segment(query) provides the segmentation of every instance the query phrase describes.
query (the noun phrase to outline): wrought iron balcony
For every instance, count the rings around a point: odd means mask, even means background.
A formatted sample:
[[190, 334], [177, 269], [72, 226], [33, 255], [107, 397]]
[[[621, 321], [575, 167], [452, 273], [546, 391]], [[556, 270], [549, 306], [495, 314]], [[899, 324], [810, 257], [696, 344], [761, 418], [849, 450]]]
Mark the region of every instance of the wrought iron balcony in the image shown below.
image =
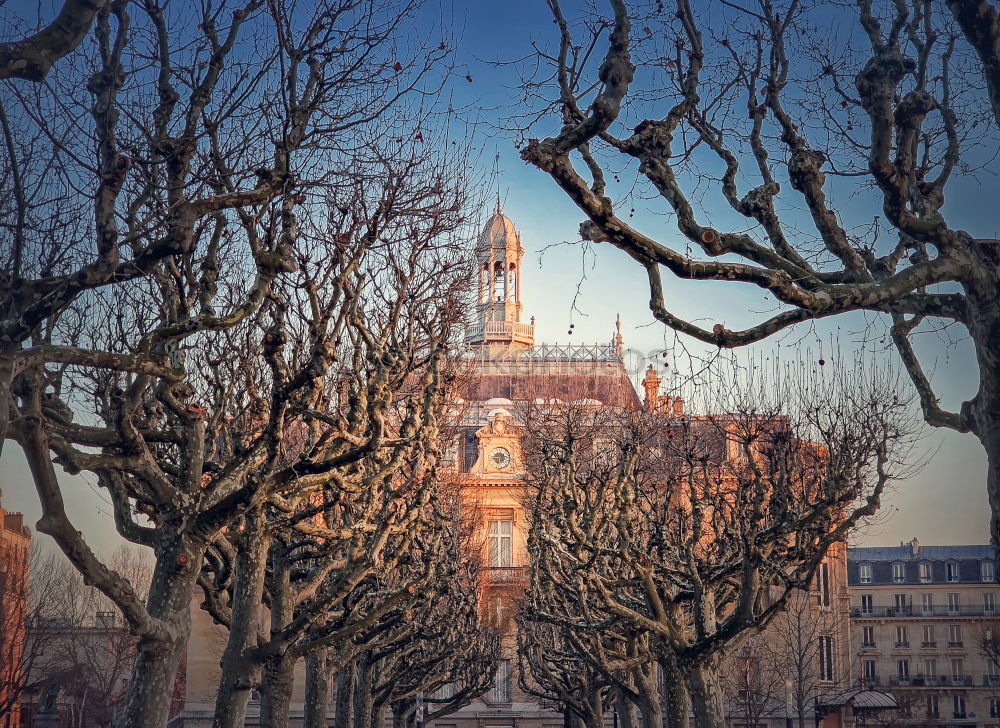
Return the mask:
[[920, 617], [956, 617], [993, 616], [997, 614], [996, 610], [979, 605], [980, 606], [962, 606], [950, 607], [946, 606], [920, 607], [909, 606], [903, 607], [851, 607], [851, 617], [864, 618]]
[[486, 579], [488, 584], [495, 585], [526, 585], [529, 577], [528, 568], [521, 566], [512, 566], [508, 567], [489, 567], [486, 572]]
[[973, 680], [971, 675], [936, 675], [915, 674], [911, 675], [891, 675], [888, 683], [892, 686], [903, 687], [948, 686], [973, 686]]

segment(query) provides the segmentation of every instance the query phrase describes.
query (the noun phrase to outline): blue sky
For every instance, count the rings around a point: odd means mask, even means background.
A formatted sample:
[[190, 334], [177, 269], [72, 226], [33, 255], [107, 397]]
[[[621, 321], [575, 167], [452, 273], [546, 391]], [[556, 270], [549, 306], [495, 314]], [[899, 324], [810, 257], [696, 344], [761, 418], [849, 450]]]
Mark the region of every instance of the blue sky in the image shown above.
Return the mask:
[[[519, 229], [527, 254], [522, 274], [526, 317], [535, 315], [539, 340], [551, 343], [592, 343], [609, 341], [620, 313], [626, 347], [645, 353], [672, 349], [673, 334], [651, 319], [645, 275], [622, 253], [602, 244], [585, 249], [575, 243], [581, 214], [544, 174], [522, 163], [510, 138], [494, 134], [490, 127], [506, 117], [517, 94], [511, 68], [493, 66], [489, 61], [510, 61], [531, 53], [530, 40], [550, 41], [554, 29], [543, 0], [508, 0], [504, 2], [454, 3], [443, 10], [446, 23], [451, 15], [462, 43], [458, 59], [474, 80], [470, 83], [459, 77], [453, 90], [455, 102], [478, 114], [485, 172], [496, 163], [504, 210]], [[871, 545], [890, 544], [917, 536], [925, 544], [987, 543], [989, 510], [985, 495], [985, 457], [975, 437], [928, 428], [923, 446], [930, 461], [917, 476], [899, 486], [886, 503], [884, 522], [859, 535], [859, 541]], [[770, 308], [760, 292], [748, 286], [693, 284], [664, 275], [667, 301], [679, 314], [690, 318], [736, 326], [757, 320]], [[979, 237], [1000, 237], [1000, 219], [995, 215], [996, 164], [974, 177], [958, 177], [951, 183], [946, 212], [950, 221]], [[935, 335], [921, 337], [918, 346], [945, 405], [953, 408], [974, 392], [976, 371], [967, 341], [949, 344]], [[68, 507], [102, 551], [110, 551], [117, 542], [112, 521], [99, 493], [90, 484], [66, 477]], [[851, 356], [852, 341], [865, 322], [858, 316], [846, 316], [813, 329], [793, 330], [780, 341], [785, 352], [796, 343], [836, 363], [830, 340], [840, 341], [845, 356]], [[0, 463], [0, 481], [5, 509], [25, 511], [32, 521], [38, 516], [36, 500], [17, 445], [7, 442]], [[663, 210], [655, 200], [644, 207], [637, 204], [636, 225], [660, 240], [677, 239], [676, 230], [656, 212]], [[872, 197], [844, 201], [851, 214], [868, 219], [878, 200]], [[762, 356], [773, 353], [780, 343], [771, 341], [754, 348]], [[885, 353], [886, 366], [894, 365], [894, 353]], [[572, 336], [567, 335], [570, 322], [575, 325]], [[576, 5], [566, 0], [567, 13]], [[638, 369], [647, 362], [635, 360]]]

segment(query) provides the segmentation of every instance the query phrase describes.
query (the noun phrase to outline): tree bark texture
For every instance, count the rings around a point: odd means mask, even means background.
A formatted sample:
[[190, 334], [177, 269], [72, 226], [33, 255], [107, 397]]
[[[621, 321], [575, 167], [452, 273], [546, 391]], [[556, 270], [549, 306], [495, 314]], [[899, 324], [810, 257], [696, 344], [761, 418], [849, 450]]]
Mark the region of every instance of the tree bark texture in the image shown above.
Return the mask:
[[260, 664], [253, 652], [260, 629], [261, 610], [265, 571], [270, 540], [261, 531], [263, 513], [248, 515], [242, 546], [237, 553], [232, 613], [226, 647], [221, 660], [221, 672], [212, 728], [243, 728], [250, 692], [260, 674]]
[[178, 541], [159, 551], [151, 582], [147, 603], [147, 609], [151, 617], [169, 625], [170, 636], [162, 640], [143, 635], [139, 638], [136, 660], [132, 670], [124, 708], [117, 728], [151, 728], [167, 725], [177, 669], [186, 648], [191, 629], [190, 606], [204, 551], [203, 547], [188, 545]]
[[305, 658], [306, 668], [305, 700], [303, 722], [303, 728], [327, 728], [327, 708], [329, 700], [330, 687], [329, 672], [326, 665], [327, 649], [322, 648], [308, 652]]
[[687, 682], [693, 717], [694, 728], [725, 728], [725, 716], [723, 706], [723, 698], [717, 661], [714, 657], [690, 665], [687, 670]]

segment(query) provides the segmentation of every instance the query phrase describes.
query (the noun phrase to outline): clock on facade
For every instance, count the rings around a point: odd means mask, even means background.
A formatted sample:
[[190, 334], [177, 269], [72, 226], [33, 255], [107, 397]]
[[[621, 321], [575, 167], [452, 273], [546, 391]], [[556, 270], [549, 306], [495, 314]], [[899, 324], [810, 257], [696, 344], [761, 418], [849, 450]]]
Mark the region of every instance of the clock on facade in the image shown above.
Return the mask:
[[506, 448], [498, 447], [493, 449], [490, 455], [490, 461], [492, 465], [498, 469], [505, 469], [511, 465], [511, 454]]

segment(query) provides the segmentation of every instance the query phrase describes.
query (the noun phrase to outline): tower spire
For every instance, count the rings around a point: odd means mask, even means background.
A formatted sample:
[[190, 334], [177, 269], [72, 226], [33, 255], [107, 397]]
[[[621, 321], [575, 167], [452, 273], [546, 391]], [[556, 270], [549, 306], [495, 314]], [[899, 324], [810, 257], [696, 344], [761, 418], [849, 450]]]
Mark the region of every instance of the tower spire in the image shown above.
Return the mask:
[[501, 195], [498, 187], [496, 212], [489, 220], [479, 238], [475, 251], [479, 272], [478, 304], [474, 323], [467, 330], [467, 342], [474, 346], [487, 346], [491, 349], [522, 349], [531, 347], [534, 342], [534, 325], [521, 322], [522, 305], [521, 266], [524, 251], [521, 245], [520, 236], [511, 220], [503, 214]]

